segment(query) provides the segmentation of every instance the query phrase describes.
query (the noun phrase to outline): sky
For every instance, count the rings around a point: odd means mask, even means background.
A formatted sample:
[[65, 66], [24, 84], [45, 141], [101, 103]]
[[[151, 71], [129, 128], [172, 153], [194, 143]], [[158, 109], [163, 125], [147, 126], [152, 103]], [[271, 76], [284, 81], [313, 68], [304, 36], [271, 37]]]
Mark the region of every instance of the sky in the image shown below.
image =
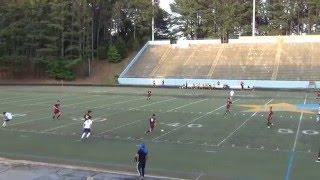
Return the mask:
[[174, 2], [174, 0], [160, 0], [160, 7], [170, 13], [171, 13], [170, 7], [170, 3]]

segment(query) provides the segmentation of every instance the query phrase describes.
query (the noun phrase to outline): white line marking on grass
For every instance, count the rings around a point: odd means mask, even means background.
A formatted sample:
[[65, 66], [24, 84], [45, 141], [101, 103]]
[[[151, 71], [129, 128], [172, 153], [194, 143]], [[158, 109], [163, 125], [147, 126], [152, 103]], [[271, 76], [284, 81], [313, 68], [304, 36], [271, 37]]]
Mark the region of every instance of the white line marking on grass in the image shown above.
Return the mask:
[[204, 174], [202, 173], [201, 172], [195, 180], [199, 180]]
[[101, 132], [96, 135], [101, 135], [105, 133], [112, 132], [113, 131], [121, 128], [127, 126], [138, 123], [139, 122], [143, 120], [138, 120], [136, 121], [132, 121], [134, 122], [124, 124], [119, 126], [106, 131]]
[[207, 100], [209, 99], [203, 99], [201, 100], [196, 101], [180, 106], [169, 110], [166, 112], [171, 112], [182, 108], [190, 105], [202, 102]]
[[4, 104], [8, 104], [20, 102], [29, 101], [43, 99], [44, 98], [45, 99], [49, 99], [52, 97], [48, 98], [50, 97], [46, 98], [43, 97], [47, 97], [47, 95], [40, 98], [38, 96], [37, 98], [25, 99], [14, 101], [12, 101], [0, 103], [1, 105]]
[[[290, 180], [290, 177], [293, 165], [295, 155], [296, 147], [297, 142], [300, 130], [300, 127], [302, 122], [303, 116], [303, 112], [301, 112], [301, 113], [296, 134], [293, 146], [291, 151], [289, 160], [288, 165], [287, 171], [285, 176], [285, 180]], [[307, 93], [305, 96], [304, 103], [305, 105], [306, 103], [307, 97]]]
[[[55, 130], [66, 127], [72, 125], [79, 123], [77, 122], [72, 122], [74, 123], [70, 123], [66, 124], [53, 128], [45, 130], [44, 131], [48, 132], [54, 130]], [[108, 115], [109, 117], [116, 114], [123, 113], [127, 111], [130, 111], [130, 108], [129, 110], [125, 109], [123, 110], [125, 111], [121, 111], [113, 113], [112, 113]], [[161, 101], [153, 103], [140, 106], [139, 106], [135, 108], [139, 108], [143, 106], [145, 107], [147, 105], [157, 104], [158, 103], [167, 101], [169, 100], [165, 100]], [[123, 124], [125, 125], [120, 125], [122, 126], [116, 129], [118, 129], [122, 127], [129, 125], [127, 124]], [[128, 102], [129, 101], [124, 101], [120, 103]], [[93, 108], [91, 109], [97, 109], [97, 107]], [[116, 104], [120, 104], [119, 102], [117, 103], [113, 103]], [[103, 121], [99, 121], [96, 123], [98, 123]], [[139, 121], [135, 121], [133, 121], [136, 123]], [[141, 99], [145, 99], [143, 98], [138, 98]], [[101, 109], [101, 106], [98, 108]], [[110, 104], [107, 106], [111, 105], [113, 104]], [[133, 124], [131, 123], [133, 122], [129, 123], [129, 124]], [[110, 132], [112, 131], [107, 131]], [[138, 100], [137, 98], [136, 100]], [[130, 101], [132, 101], [131, 99]], [[142, 120], [138, 120], [140, 121]]]
[[[296, 133], [295, 140], [293, 146], [292, 151], [295, 151], [298, 137], [299, 135], [301, 125], [303, 117], [303, 111], [300, 116], [298, 127]], [[304, 104], [306, 104], [307, 94], [305, 97]]]
[[[152, 105], [161, 103], [174, 100], [177, 98], [170, 98], [172, 99], [168, 99], [156, 102], [148, 104], [143, 105], [136, 108], [131, 108], [128, 110], [137, 110], [137, 108], [140, 108]], [[146, 110], [145, 108], [144, 110]]]
[[[62, 108], [63, 108], [79, 104], [84, 104], [84, 100], [85, 101], [85, 103], [97, 101], [102, 99], [98, 99], [88, 100], [84, 99], [82, 100], [81, 101], [81, 102], [74, 103], [70, 104], [62, 104]], [[27, 111], [23, 113], [33, 113], [39, 111], [45, 110], [48, 109], [50, 112], [52, 108], [53, 107], [46, 107], [46, 108], [42, 108], [38, 109], [35, 111]], [[114, 97], [116, 98], [106, 99], [107, 100], [111, 100], [116, 99], [119, 97]], [[50, 105], [52, 104], [51, 102]], [[87, 108], [86, 106], [85, 108]]]
[[[161, 135], [152, 139], [154, 141], [159, 139], [169, 134], [170, 134], [175, 131], [179, 129], [188, 125], [189, 124], [193, 123], [198, 120], [211, 114], [218, 110], [219, 110], [224, 107], [226, 106], [224, 105], [221, 106], [217, 108], [212, 111], [208, 112], [207, 113], [200, 116], [196, 118], [195, 118], [192, 120], [174, 129], [169, 131], [168, 132]], [[233, 102], [235, 102], [239, 101], [239, 99], [238, 99]]]
[[[49, 118], [47, 119], [50, 119], [51, 115], [47, 115], [49, 116], [41, 118], [30, 120], [31, 121], [26, 121], [10, 124], [7, 126], [13, 126], [21, 124], [23, 124], [27, 123], [41, 120]], [[80, 102], [78, 103], [69, 104], [64, 106], [63, 107], [79, 104], [83, 104], [83, 102]], [[92, 109], [101, 108], [105, 107], [105, 105], [101, 106], [92, 107]], [[86, 103], [91, 102], [97, 101], [100, 99], [93, 99], [95, 100], [86, 101]], [[137, 99], [128, 100], [130, 101], [142, 99], [143, 98], [139, 98]], [[119, 102], [115, 103], [112, 103], [107, 105], [119, 104]], [[74, 111], [68, 111], [71, 112], [76, 112], [79, 110], [77, 109]], [[124, 103], [129, 101], [123, 101], [120, 103]], [[84, 107], [87, 108], [89, 107]], [[68, 112], [67, 114], [69, 114]]]
[[[256, 112], [254, 113], [248, 118], [238, 127], [233, 131], [226, 137], [221, 141], [216, 145], [219, 146], [222, 144], [228, 139], [232, 136], [242, 127], [258, 113]], [[265, 105], [266, 105], [273, 101], [273, 99], [272, 99], [268, 101]]]

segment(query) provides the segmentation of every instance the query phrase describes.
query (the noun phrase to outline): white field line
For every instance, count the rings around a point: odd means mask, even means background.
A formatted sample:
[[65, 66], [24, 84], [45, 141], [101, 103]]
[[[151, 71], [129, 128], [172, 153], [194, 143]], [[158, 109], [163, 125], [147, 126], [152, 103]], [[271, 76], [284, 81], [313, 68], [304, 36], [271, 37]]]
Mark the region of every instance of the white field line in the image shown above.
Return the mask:
[[69, 95], [60, 96], [62, 97], [56, 96], [58, 97], [52, 97], [52, 100], [40, 101], [39, 101], [35, 103], [29, 104], [18, 104], [21, 106], [32, 106], [41, 104], [53, 102], [53, 103], [51, 103], [52, 105], [56, 100], [65, 101], [67, 99], [78, 99], [83, 98], [83, 96], [79, 96], [68, 94]]
[[[228, 139], [235, 133], [250, 120], [258, 113], [256, 112], [254, 113], [248, 118], [239, 126], [226, 137], [217, 144], [216, 146], [220, 146], [222, 144]], [[273, 99], [272, 99], [268, 101], [265, 105], [266, 105], [273, 101]]]
[[[295, 139], [293, 146], [292, 151], [293, 153], [295, 151], [298, 138], [300, 130], [300, 128], [302, 121], [303, 117], [303, 113], [302, 111], [300, 117], [298, 127], [296, 134]], [[304, 104], [306, 104], [307, 94], [305, 97]]]
[[[161, 135], [152, 139], [154, 141], [159, 139], [169, 134], [170, 134], [175, 131], [179, 129], [188, 125], [189, 124], [193, 123], [198, 120], [211, 114], [218, 110], [222, 109], [221, 108], [225, 107], [225, 104], [221, 106], [209, 112], [208, 112], [205, 114], [193, 119], [190, 121], [172, 130], [168, 131], [168, 132]], [[239, 99], [238, 99], [233, 102], [235, 102], [239, 101]]]
[[0, 103], [0, 105], [4, 104], [8, 104], [20, 102], [23, 102], [28, 101], [26, 102], [36, 100], [46, 99], [50, 99], [52, 97], [44, 98], [48, 96], [46, 94], [46, 96], [42, 96], [39, 98], [40, 97], [28, 99], [22, 99], [14, 101], [7, 101], [9, 102], [6, 101], [2, 103]]
[[[15, 123], [9, 125], [7, 126], [11, 126], [27, 123], [37, 121], [48, 118], [49, 116], [41, 118], [30, 120], [31, 121], [26, 121]], [[133, 99], [125, 101], [122, 101], [121, 103], [130, 102], [128, 101], [133, 101], [138, 100], [143, 98], [136, 98], [138, 99]], [[101, 108], [105, 107], [109, 107], [104, 105], [102, 106], [91, 107], [91, 109]], [[68, 106], [78, 104], [82, 104], [85, 102], [81, 102], [79, 103], [69, 104], [65, 106]], [[88, 102], [91, 102], [99, 100], [100, 99], [93, 99], [95, 100], [87, 101], [86, 100], [86, 104]], [[116, 103], [107, 104], [110, 105], [119, 104], [120, 102], [118, 102]], [[74, 111], [68, 111], [71, 112], [76, 112], [78, 109]], [[84, 107], [87, 108], [89, 107]]]
[[[102, 173], [116, 174], [119, 175], [132, 176], [136, 177], [137, 175], [136, 173], [121, 171], [116, 171], [99, 168], [95, 168], [83, 166], [70, 165], [60, 164], [49, 163], [32, 161], [26, 160], [13, 160], [5, 158], [0, 158], [1, 162], [4, 164], [16, 166], [17, 165], [25, 165], [42, 166], [49, 167], [60, 168], [76, 170], [90, 171]], [[188, 179], [176, 178], [164, 176], [150, 175], [146, 175], [147, 178], [163, 179], [180, 180], [186, 180]], [[12, 154], [14, 153], [9, 153]]]
[[[1, 129], [1, 131], [8, 131], [12, 132], [25, 133], [40, 134], [51, 135], [67, 137], [77, 137], [80, 135], [78, 134], [67, 134], [52, 132], [45, 132], [32, 130], [8, 129]], [[271, 149], [264, 149], [266, 148], [261, 149], [261, 147], [257, 148], [253, 148], [247, 147], [249, 146], [243, 147], [237, 146], [238, 150], [239, 148], [243, 148], [245, 150], [265, 151], [274, 152], [284, 152], [289, 153], [287, 152], [292, 152], [292, 150], [278, 149], [277, 150]], [[159, 141], [165, 144], [179, 144], [190, 145], [190, 143], [175, 142], [171, 142], [169, 143], [165, 141]], [[218, 146], [211, 144], [192, 144], [194, 145], [210, 147], [224, 147], [222, 146]], [[214, 150], [205, 150], [200, 152], [213, 153], [217, 152], [218, 149]], [[296, 151], [294, 152], [301, 153], [305, 153], [309, 154], [312, 153], [316, 153], [318, 152], [304, 151]], [[102, 138], [106, 138], [102, 135], [92, 135], [92, 137]], [[120, 138], [122, 140], [130, 141], [134, 141], [134, 140], [126, 138]], [[108, 139], [119, 140], [119, 138], [108, 138]], [[144, 140], [147, 142], [151, 142], [153, 141]]]
[[195, 180], [199, 180], [204, 174], [202, 173], [201, 172]]
[[138, 110], [136, 109], [140, 108], [152, 105], [157, 104], [164, 102], [175, 100], [177, 98], [173, 98], [165, 100], [152, 103], [143, 105], [135, 108], [131, 108], [128, 110]]
[[208, 100], [209, 99], [204, 99], [196, 101], [180, 106], [169, 110], [166, 112], [171, 112], [175, 110], [180, 109], [187, 106], [198, 103], [200, 103], [200, 102]]
[[[88, 101], [85, 99], [84, 99], [80, 102], [69, 104], [65, 104], [67, 105], [62, 104], [62, 112], [64, 108], [67, 107], [79, 104], [83, 104], [83, 101], [87, 102], [86, 103], [90, 102], [94, 102], [100, 100], [98, 99], [88, 100]], [[40, 108], [35, 111], [30, 111], [22, 112], [25, 114], [39, 112], [37, 111], [47, 110], [50, 111], [51, 113], [52, 107], [46, 107], [44, 108]], [[108, 100], [112, 100], [117, 98], [112, 98], [110, 99], [105, 99]], [[50, 103], [51, 106], [54, 103]], [[47, 111], [46, 112], [45, 114], [49, 114], [48, 113]], [[41, 115], [43, 114], [42, 112]], [[86, 106], [85, 108], [87, 108]]]
[[[74, 123], [70, 123], [62, 125], [58, 127], [45, 130], [43, 131], [47, 132], [58, 129], [66, 127], [72, 125], [80, 123], [78, 122], [72, 122]], [[151, 103], [136, 107], [134, 108], [137, 108], [149, 106], [154, 104], [158, 104], [159, 103], [169, 101], [167, 100], [161, 100], [163, 101], [159, 101], [157, 102]], [[109, 117], [113, 115], [125, 112], [131, 110], [129, 109], [130, 110], [115, 112], [116, 113], [112, 113], [108, 115]], [[128, 126], [126, 125], [121, 125], [121, 127]], [[98, 134], [103, 134], [104, 132], [100, 133]], [[133, 124], [132, 122], [128, 124]], [[134, 121], [134, 122], [138, 122], [139, 121]], [[114, 129], [118, 129], [120, 128], [116, 128]], [[133, 108], [134, 110], [133, 106], [131, 109]], [[111, 130], [107, 131], [110, 132], [110, 131]], [[168, 99], [171, 100], [173, 99]], [[140, 121], [142, 120], [138, 120]]]
[[[66, 124], [64, 124], [60, 126], [58, 126], [51, 128], [43, 130], [41, 131], [44, 133], [56, 130], [57, 129], [59, 129], [67, 126], [68, 125], [74, 124], [78, 124], [82, 125], [81, 121], [77, 121], [72, 123]], [[96, 118], [102, 118], [100, 116]], [[83, 120], [82, 122], [84, 122]], [[101, 122], [100, 120], [99, 122]], [[104, 122], [103, 120], [102, 122]]]
[[123, 127], [124, 127], [135, 124], [143, 120], [139, 120], [135, 121], [121, 125], [106, 131], [101, 132], [96, 135], [101, 135], [105, 133], [112, 132]]

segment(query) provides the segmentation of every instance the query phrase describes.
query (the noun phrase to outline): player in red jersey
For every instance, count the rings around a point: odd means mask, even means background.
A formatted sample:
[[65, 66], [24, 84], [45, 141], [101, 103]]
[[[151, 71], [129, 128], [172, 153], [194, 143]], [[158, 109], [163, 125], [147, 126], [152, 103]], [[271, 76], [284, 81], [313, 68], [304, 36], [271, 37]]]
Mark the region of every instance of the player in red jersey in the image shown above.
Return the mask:
[[145, 132], [145, 134], [149, 134], [149, 133], [153, 132], [153, 131], [156, 126], [156, 118], [154, 113], [149, 119], [149, 130]]
[[225, 114], [226, 114], [230, 113], [230, 109], [231, 107], [232, 101], [230, 97], [228, 97], [226, 104], [226, 110]]
[[272, 125], [273, 125], [272, 121], [273, 115], [272, 106], [270, 106], [269, 112], [267, 120], [267, 127], [270, 128], [271, 126]]
[[316, 91], [316, 99], [320, 99], [320, 91]]
[[147, 100], [150, 100], [151, 98], [152, 93], [151, 90], [148, 90], [147, 93]]
[[51, 118], [55, 119], [55, 117], [58, 121], [59, 120], [59, 116], [60, 117], [62, 113], [61, 110], [60, 101], [58, 100], [56, 104], [53, 105], [53, 117]]

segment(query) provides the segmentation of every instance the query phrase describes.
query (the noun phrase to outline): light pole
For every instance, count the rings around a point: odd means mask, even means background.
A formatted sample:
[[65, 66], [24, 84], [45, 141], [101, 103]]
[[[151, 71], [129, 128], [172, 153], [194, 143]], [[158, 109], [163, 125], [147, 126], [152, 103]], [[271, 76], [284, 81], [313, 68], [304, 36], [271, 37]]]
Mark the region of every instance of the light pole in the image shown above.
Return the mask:
[[255, 26], [256, 22], [255, 21], [256, 15], [255, 10], [256, 12], [256, 4], [255, 0], [253, 0], [253, 6], [252, 21], [252, 36], [255, 36]]
[[156, 1], [152, 0], [152, 41], [154, 41], [154, 35], [155, 31], [154, 33], [155, 29], [154, 25], [155, 27], [154, 23], [155, 24], [154, 20], [155, 22], [154, 15], [154, 8], [155, 2]]

